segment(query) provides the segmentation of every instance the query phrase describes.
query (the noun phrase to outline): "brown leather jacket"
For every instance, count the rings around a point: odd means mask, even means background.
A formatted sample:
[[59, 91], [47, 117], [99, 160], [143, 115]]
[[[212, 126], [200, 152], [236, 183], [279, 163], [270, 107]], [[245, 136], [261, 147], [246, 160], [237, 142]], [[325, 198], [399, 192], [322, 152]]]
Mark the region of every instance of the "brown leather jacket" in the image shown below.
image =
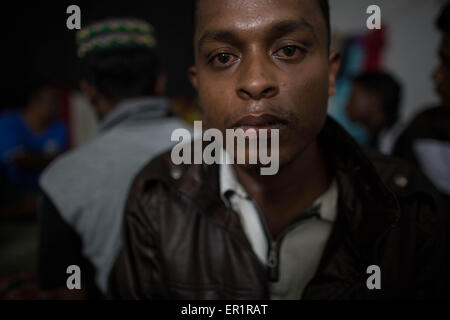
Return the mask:
[[[401, 162], [372, 152], [368, 156], [333, 119], [328, 118], [319, 140], [338, 183], [339, 193], [337, 218], [316, 274], [304, 290], [303, 299], [414, 298], [427, 298], [442, 297], [442, 287], [446, 283], [444, 259], [446, 243], [441, 214], [433, 188], [423, 176]], [[124, 246], [110, 276], [109, 293], [110, 298], [146, 299], [269, 299], [267, 274], [264, 266], [260, 263], [248, 241], [236, 213], [226, 207], [219, 194], [218, 165], [172, 165], [169, 152], [155, 159], [142, 170], [135, 180], [125, 209], [124, 226]], [[366, 283], [368, 278], [367, 269], [369, 265], [378, 265], [381, 270], [381, 290], [368, 290]]]

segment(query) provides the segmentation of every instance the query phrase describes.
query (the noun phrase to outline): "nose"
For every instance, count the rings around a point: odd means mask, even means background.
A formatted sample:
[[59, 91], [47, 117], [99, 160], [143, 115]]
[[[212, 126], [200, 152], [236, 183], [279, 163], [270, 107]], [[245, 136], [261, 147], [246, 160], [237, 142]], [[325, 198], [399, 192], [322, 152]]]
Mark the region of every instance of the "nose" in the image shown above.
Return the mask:
[[236, 90], [239, 97], [245, 100], [258, 100], [271, 98], [277, 95], [279, 91], [279, 87], [277, 83], [273, 68], [270, 61], [266, 57], [255, 54], [249, 57], [242, 63]]

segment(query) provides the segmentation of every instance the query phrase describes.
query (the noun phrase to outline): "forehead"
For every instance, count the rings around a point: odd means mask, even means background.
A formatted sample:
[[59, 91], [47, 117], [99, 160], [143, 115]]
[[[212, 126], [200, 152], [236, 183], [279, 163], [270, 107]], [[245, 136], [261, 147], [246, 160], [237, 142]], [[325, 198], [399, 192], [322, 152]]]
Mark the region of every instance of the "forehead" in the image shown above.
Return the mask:
[[327, 35], [327, 27], [319, 6], [316, 0], [199, 0], [196, 16], [197, 21], [196, 25], [195, 40], [195, 45], [204, 33], [211, 30], [227, 30], [237, 32], [246, 32], [255, 33], [259, 31], [263, 31], [269, 26], [280, 21], [289, 20], [303, 20], [313, 26], [315, 33], [319, 35], [321, 39], [326, 39]]

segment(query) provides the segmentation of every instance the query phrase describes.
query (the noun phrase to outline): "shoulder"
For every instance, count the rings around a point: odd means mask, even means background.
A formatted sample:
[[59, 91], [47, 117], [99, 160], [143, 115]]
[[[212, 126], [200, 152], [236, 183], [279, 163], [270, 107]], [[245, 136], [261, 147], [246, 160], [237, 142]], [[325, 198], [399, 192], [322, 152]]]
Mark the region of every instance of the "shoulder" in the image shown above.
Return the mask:
[[413, 165], [408, 162], [396, 157], [384, 155], [373, 149], [364, 149], [364, 152], [370, 160], [384, 184], [398, 197], [408, 197], [417, 196], [421, 194], [428, 197], [435, 197], [437, 193], [436, 189], [428, 179]]
[[414, 118], [414, 120], [418, 120], [430, 118], [434, 118], [440, 116], [450, 116], [450, 108], [441, 106], [436, 106], [432, 107], [429, 107], [419, 112]]
[[190, 171], [192, 166], [187, 164], [175, 165], [171, 160], [171, 150], [169, 150], [156, 156], [141, 169], [135, 177], [132, 186], [130, 193], [132, 195], [138, 195], [147, 193], [150, 187], [156, 185], [163, 185], [169, 188], [177, 188], [186, 180], [187, 176], [186, 172]]
[[427, 177], [414, 166], [398, 158], [383, 155], [373, 150], [365, 150], [365, 151], [375, 168], [382, 181], [390, 191], [394, 194], [400, 210], [400, 218], [398, 230], [402, 230], [407, 232], [404, 236], [415, 234], [415, 239], [425, 242], [435, 242], [435, 246], [441, 246], [436, 243], [444, 241], [450, 217], [448, 211], [447, 205], [441, 195]]
[[404, 236], [415, 234], [415, 240], [439, 242], [443, 240], [446, 226], [449, 218], [445, 203], [441, 196], [434, 186], [423, 173], [422, 173], [414, 166], [400, 159], [379, 154], [378, 152], [365, 150], [368, 156], [385, 186], [394, 194], [400, 210], [400, 218], [397, 230], [404, 232]]
[[[41, 175], [39, 181], [40, 186], [47, 194], [52, 195], [55, 188], [59, 190], [59, 194], [64, 188], [64, 192], [69, 192], [73, 188], [77, 188], [77, 186], [82, 185], [84, 179], [89, 179], [89, 168], [95, 166], [95, 161], [92, 161], [92, 158], [88, 157], [87, 150], [90, 146], [86, 145], [63, 153], [50, 163]], [[77, 181], [77, 184], [74, 184], [73, 181]]]
[[6, 111], [0, 112], [0, 121], [10, 120], [11, 119], [17, 119], [19, 116], [19, 112], [16, 110], [10, 110]]
[[410, 132], [414, 132], [423, 128], [427, 128], [431, 126], [434, 126], [436, 121], [440, 122], [445, 119], [450, 119], [450, 108], [446, 107], [431, 107], [419, 112], [416, 116], [414, 116], [410, 122], [406, 127], [404, 131], [406, 133]]
[[174, 166], [170, 159], [170, 152], [165, 152], [154, 158], [141, 169], [135, 177], [128, 192], [128, 195], [125, 204], [124, 216], [126, 225], [131, 224], [136, 226], [136, 222], [140, 226], [139, 229], [144, 228], [148, 228], [155, 225], [156, 221], [160, 221], [162, 214], [166, 216], [170, 215], [174, 208], [186, 208], [186, 199], [181, 199], [179, 191], [179, 184], [189, 167], [184, 165]]
[[2, 113], [0, 113], [0, 128], [7, 129], [11, 126], [15, 126], [15, 125], [19, 124], [20, 120], [20, 116], [18, 112], [16, 111], [6, 111]]
[[8, 151], [15, 147], [24, 143], [23, 138], [26, 133], [27, 133], [20, 117], [19, 113], [15, 111], [10, 111], [0, 115], [0, 148], [2, 152]]
[[127, 208], [133, 207], [137, 204], [145, 205], [145, 203], [151, 202], [152, 206], [145, 206], [148, 208], [155, 207], [154, 204], [163, 202], [170, 204], [171, 208], [188, 204], [196, 204], [190, 208], [194, 208], [202, 209], [215, 199], [219, 191], [218, 182], [218, 165], [194, 164], [174, 164], [171, 157], [172, 150], [169, 150], [157, 156], [141, 169], [135, 177], [130, 190], [127, 203]]
[[56, 121], [52, 123], [50, 130], [55, 133], [62, 134], [66, 134], [67, 132], [67, 128], [65, 124], [63, 122], [59, 121]]
[[417, 169], [417, 167], [401, 159], [384, 155], [372, 150], [364, 150], [368, 156], [385, 186], [394, 194], [399, 206], [403, 223], [408, 225], [416, 229], [427, 230], [429, 234], [438, 229], [438, 224], [444, 224], [447, 219], [446, 204], [435, 187], [423, 173]]

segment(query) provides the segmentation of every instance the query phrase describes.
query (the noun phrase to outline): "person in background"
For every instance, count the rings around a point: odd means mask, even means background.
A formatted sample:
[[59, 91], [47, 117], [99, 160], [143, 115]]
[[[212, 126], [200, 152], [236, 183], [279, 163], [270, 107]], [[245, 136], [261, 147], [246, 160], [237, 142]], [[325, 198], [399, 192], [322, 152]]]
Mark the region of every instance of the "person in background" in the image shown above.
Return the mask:
[[432, 75], [436, 90], [441, 99], [440, 105], [425, 110], [417, 115], [405, 129], [396, 142], [393, 152], [393, 155], [407, 160], [419, 167], [443, 195], [450, 207], [450, 2], [446, 3], [436, 22], [436, 26], [442, 34], [441, 42], [438, 53], [440, 61]]
[[367, 136], [369, 137], [368, 146], [380, 151], [388, 153], [386, 149], [383, 145], [385, 133], [393, 127], [397, 123], [399, 115], [399, 107], [401, 102], [402, 88], [398, 81], [391, 75], [385, 72], [368, 72], [356, 76], [353, 80], [353, 86], [351, 96], [347, 106], [347, 112], [350, 120], [360, 125], [368, 132]]
[[64, 123], [58, 120], [61, 106], [61, 99], [56, 87], [52, 82], [45, 79], [31, 81], [26, 93], [24, 108], [5, 112], [0, 115], [0, 174], [2, 182], [2, 193], [1, 198], [2, 216], [10, 217], [33, 214], [35, 210], [35, 195], [38, 189], [38, 179], [45, 167], [59, 154], [68, 148], [68, 131]]
[[145, 21], [128, 18], [118, 18], [99, 21], [80, 30], [77, 35], [78, 52], [82, 65], [81, 89], [89, 99], [100, 120], [100, 134], [92, 141], [60, 157], [48, 167], [39, 181], [43, 195], [39, 204], [39, 222], [40, 226], [38, 280], [42, 289], [65, 288], [68, 265], [78, 265], [81, 269], [85, 294], [90, 298], [101, 298], [106, 288], [106, 278], [121, 246], [122, 215], [129, 186], [136, 172], [155, 155], [173, 144], [170, 140], [172, 131], [185, 126], [183, 122], [169, 116], [169, 101], [164, 96], [164, 77], [161, 70], [153, 27]]

